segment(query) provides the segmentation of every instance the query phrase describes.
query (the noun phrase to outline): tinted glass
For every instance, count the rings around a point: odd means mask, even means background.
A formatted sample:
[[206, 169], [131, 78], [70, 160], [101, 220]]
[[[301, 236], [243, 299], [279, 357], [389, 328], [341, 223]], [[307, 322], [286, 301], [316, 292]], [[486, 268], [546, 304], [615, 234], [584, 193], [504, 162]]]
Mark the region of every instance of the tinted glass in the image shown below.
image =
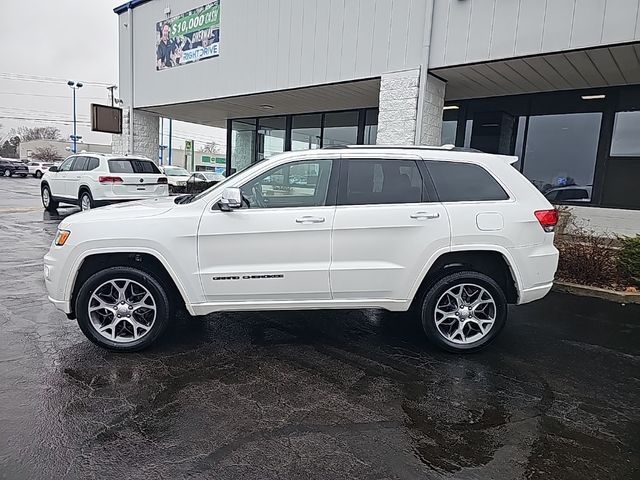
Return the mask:
[[339, 203], [345, 205], [386, 204], [417, 203], [422, 201], [423, 180], [418, 168], [416, 162], [404, 160], [372, 160], [348, 160], [347, 165], [347, 172], [346, 185], [341, 188], [341, 198]]
[[349, 111], [351, 112], [329, 113], [325, 114], [324, 128], [323, 133], [323, 146], [329, 146], [352, 145], [357, 143], [358, 125], [358, 111]]
[[241, 171], [255, 162], [256, 132], [256, 119], [249, 120], [235, 120], [231, 122], [232, 129], [231, 136], [231, 168]]
[[153, 162], [147, 160], [129, 159], [116, 159], [108, 161], [109, 169], [111, 173], [161, 173], [157, 167]]
[[612, 156], [640, 156], [640, 111], [616, 112], [610, 154]]
[[322, 114], [313, 114], [311, 115], [297, 115], [292, 117], [291, 148], [292, 151], [301, 150], [316, 149], [320, 148], [321, 130]]
[[535, 116], [530, 117], [524, 157], [524, 174], [536, 187], [544, 193], [555, 187], [574, 186], [591, 186], [593, 181], [602, 114], [598, 112]]
[[87, 157], [76, 157], [76, 158], [71, 167], [71, 171], [82, 171], [86, 170], [86, 166], [88, 161]]
[[320, 206], [325, 205], [332, 165], [332, 160], [315, 160], [306, 162], [296, 162], [273, 168], [247, 183], [241, 187], [242, 194], [249, 202], [251, 208], [303, 207]]
[[376, 144], [377, 139], [378, 121], [378, 109], [371, 109], [366, 111], [365, 123], [365, 127], [363, 141], [364, 144], [371, 145]]
[[285, 147], [286, 117], [275, 117], [273, 118], [267, 118], [259, 119], [258, 138], [258, 161], [276, 154], [284, 152]]
[[88, 159], [88, 162], [86, 166], [86, 170], [92, 170], [98, 167], [99, 163], [99, 160], [96, 158], [92, 157]]
[[427, 161], [429, 172], [435, 185], [440, 201], [445, 202], [468, 201], [494, 201], [505, 200], [509, 198], [505, 191], [489, 172], [477, 165], [467, 163], [438, 161]]

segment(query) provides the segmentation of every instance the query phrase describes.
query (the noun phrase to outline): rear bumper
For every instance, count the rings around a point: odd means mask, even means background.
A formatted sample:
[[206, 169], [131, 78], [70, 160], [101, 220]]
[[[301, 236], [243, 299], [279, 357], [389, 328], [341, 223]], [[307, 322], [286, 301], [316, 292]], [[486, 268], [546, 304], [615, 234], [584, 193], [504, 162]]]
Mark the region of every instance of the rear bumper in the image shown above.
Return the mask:
[[540, 299], [547, 295], [553, 286], [553, 282], [547, 284], [530, 288], [525, 290], [520, 291], [519, 295], [518, 304], [523, 304], [535, 301]]

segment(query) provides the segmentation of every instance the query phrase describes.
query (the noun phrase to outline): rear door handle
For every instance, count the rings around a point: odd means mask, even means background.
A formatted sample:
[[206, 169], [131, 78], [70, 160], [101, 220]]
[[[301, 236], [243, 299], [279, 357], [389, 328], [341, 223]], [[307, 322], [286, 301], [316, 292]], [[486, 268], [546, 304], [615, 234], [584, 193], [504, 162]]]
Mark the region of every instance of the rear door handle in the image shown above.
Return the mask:
[[440, 217], [440, 214], [436, 212], [435, 213], [425, 212], [417, 212], [415, 213], [410, 215], [410, 218], [415, 219], [435, 219]]
[[296, 223], [305, 224], [317, 223], [321, 223], [325, 222], [325, 218], [324, 217], [304, 216], [296, 219]]

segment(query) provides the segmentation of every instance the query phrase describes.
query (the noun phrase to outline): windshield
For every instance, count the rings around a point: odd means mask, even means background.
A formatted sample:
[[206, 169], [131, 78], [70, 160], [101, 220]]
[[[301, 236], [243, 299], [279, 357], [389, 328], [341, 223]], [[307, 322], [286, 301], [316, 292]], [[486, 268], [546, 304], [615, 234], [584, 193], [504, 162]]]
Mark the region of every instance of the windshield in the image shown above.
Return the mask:
[[[214, 190], [224, 186], [231, 179], [241, 172], [236, 172], [231, 175], [220, 182], [216, 184], [194, 196], [189, 199], [189, 203], [200, 199], [206, 196]], [[246, 171], [245, 169], [241, 171]], [[256, 165], [258, 164], [253, 164]]]
[[165, 175], [174, 176], [190, 176], [191, 174], [185, 169], [181, 167], [164, 167], [164, 173]]
[[214, 181], [218, 180], [222, 181], [225, 177], [221, 174], [220, 174], [213, 172], [200, 172], [201, 175], [208, 181]]

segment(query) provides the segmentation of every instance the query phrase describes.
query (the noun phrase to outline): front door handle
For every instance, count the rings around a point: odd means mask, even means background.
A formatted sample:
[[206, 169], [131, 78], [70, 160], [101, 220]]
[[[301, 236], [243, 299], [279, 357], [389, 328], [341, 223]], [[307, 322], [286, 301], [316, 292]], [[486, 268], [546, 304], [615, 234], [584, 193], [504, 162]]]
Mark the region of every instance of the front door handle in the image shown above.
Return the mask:
[[425, 212], [417, 212], [415, 213], [410, 215], [410, 218], [415, 219], [435, 219], [440, 217], [440, 214], [436, 212], [435, 213]]
[[304, 216], [296, 219], [296, 223], [302, 224], [321, 223], [325, 222], [325, 218], [324, 217]]

